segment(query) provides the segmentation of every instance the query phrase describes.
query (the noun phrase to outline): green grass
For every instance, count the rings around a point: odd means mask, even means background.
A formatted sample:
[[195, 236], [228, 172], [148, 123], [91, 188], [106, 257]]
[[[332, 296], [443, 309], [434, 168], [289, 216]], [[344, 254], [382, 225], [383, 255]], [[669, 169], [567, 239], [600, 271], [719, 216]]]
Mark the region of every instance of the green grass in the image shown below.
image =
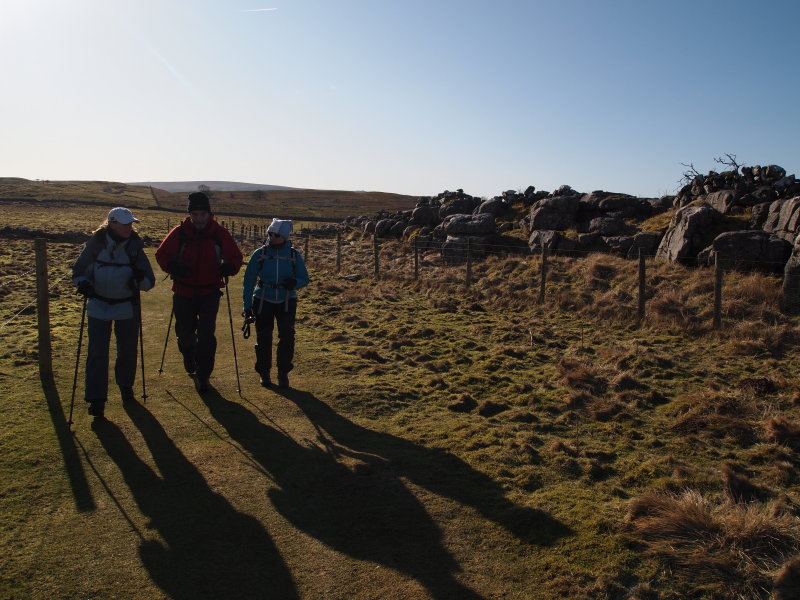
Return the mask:
[[[200, 398], [182, 370], [173, 340], [169, 341], [164, 375], [157, 374], [170, 312], [167, 281], [144, 296], [147, 403], [123, 409], [112, 388], [108, 424], [93, 427], [78, 393], [73, 434], [66, 429], [81, 305], [68, 288], [55, 286], [51, 302], [56, 386], [41, 385], [36, 371], [35, 314], [23, 314], [3, 331], [0, 487], [0, 598], [133, 598], [264, 597], [289, 598], [663, 598], [766, 598], [777, 570], [798, 548], [797, 528], [800, 499], [800, 377], [795, 351], [799, 323], [775, 311], [781, 281], [760, 275], [726, 275], [723, 330], [715, 333], [710, 326], [708, 272], [648, 262], [648, 316], [642, 327], [635, 327], [636, 264], [611, 257], [553, 258], [545, 303], [538, 305], [537, 260], [494, 257], [474, 266], [475, 285], [464, 288], [463, 268], [446, 267], [424, 255], [421, 281], [412, 281], [410, 257], [399, 243], [382, 245], [383, 277], [372, 278], [372, 247], [355, 239], [346, 247], [342, 274], [361, 274], [356, 282], [332, 274], [331, 241], [312, 240], [309, 259], [313, 284], [301, 292], [294, 390], [283, 394], [261, 388], [252, 369], [254, 339], [235, 338], [243, 395], [238, 396], [225, 298], [218, 321], [218, 364], [212, 382], [218, 392]], [[32, 258], [29, 240], [3, 240], [3, 279], [24, 273]], [[51, 281], [67, 272], [61, 258], [76, 255], [78, 245], [50, 244]], [[3, 314], [13, 314], [27, 297], [24, 286], [2, 296]], [[235, 332], [240, 324], [237, 276], [231, 282]], [[156, 217], [143, 210], [142, 228], [155, 227]], [[782, 533], [780, 549], [767, 544], [777, 527]], [[703, 528], [694, 527], [686, 512], [703, 516]], [[749, 494], [746, 507], [733, 502], [742, 493]], [[744, 547], [754, 560], [739, 560]]]

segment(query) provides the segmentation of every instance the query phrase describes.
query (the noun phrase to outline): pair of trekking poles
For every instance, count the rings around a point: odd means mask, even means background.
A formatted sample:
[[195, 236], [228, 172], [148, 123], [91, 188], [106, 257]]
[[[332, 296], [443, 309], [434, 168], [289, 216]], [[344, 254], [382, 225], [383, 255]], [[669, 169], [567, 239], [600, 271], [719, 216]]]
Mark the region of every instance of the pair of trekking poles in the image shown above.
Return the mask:
[[[73, 425], [73, 414], [75, 397], [77, 386], [77, 382], [81, 353], [84, 328], [87, 310], [88, 296], [84, 296], [82, 304], [82, 312], [75, 366], [68, 421], [68, 426]], [[145, 403], [147, 398], [146, 387], [144, 361], [143, 330], [141, 312], [141, 294], [137, 291], [136, 303], [139, 334], [140, 359], [142, 383], [142, 398]]]
[[[82, 312], [75, 366], [68, 422], [68, 426], [74, 424], [72, 420], [80, 360], [88, 297], [84, 296], [83, 301]], [[142, 398], [145, 403], [147, 398], [146, 388], [144, 358], [143, 331], [141, 312], [141, 294], [137, 293], [136, 306], [139, 329], [140, 360], [142, 383]], [[237, 386], [237, 392], [241, 398], [241, 389], [237, 355], [228, 285], [228, 278], [224, 277], [224, 281], [233, 351]], [[174, 307], [171, 312], [160, 365], [158, 371], [160, 376], [163, 372], [163, 367], [174, 315]]]

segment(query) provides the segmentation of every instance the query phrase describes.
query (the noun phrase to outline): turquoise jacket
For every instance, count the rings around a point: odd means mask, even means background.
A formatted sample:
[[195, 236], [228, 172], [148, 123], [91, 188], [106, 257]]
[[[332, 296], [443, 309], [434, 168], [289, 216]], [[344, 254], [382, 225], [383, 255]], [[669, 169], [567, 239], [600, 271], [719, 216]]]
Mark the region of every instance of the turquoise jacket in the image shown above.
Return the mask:
[[[271, 303], [284, 303], [287, 297], [296, 298], [296, 290], [306, 286], [309, 282], [309, 276], [301, 254], [291, 246], [291, 242], [287, 240], [284, 244], [276, 248], [266, 244], [260, 248], [256, 249], [249, 261], [243, 278], [243, 307], [245, 311], [251, 309], [253, 300], [258, 298]], [[287, 291], [283, 286], [286, 281], [292, 278], [296, 280], [295, 290]]]

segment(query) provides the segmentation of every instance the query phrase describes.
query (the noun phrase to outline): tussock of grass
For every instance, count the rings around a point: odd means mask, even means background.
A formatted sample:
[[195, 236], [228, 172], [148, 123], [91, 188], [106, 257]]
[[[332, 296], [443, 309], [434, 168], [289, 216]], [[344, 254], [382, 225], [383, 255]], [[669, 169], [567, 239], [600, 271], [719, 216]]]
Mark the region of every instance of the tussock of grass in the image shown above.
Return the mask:
[[[692, 490], [679, 494], [647, 494], [630, 501], [626, 518], [635, 537], [643, 543], [647, 551], [670, 569], [682, 589], [689, 594], [710, 594], [715, 597], [753, 599], [764, 599], [773, 585], [774, 574], [800, 550], [800, 519], [790, 515], [775, 515], [768, 504], [739, 504], [727, 502], [715, 503]], [[784, 574], [784, 580], [788, 581], [792, 576]]]

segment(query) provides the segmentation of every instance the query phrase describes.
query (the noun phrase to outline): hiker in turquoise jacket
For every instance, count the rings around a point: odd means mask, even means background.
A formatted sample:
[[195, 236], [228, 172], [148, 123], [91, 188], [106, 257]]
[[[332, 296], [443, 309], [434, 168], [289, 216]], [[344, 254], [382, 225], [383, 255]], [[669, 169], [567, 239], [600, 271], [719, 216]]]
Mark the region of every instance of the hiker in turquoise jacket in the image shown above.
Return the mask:
[[277, 361], [278, 385], [282, 388], [289, 388], [288, 374], [293, 368], [297, 298], [296, 290], [309, 284], [309, 276], [301, 255], [291, 244], [292, 221], [274, 219], [268, 229], [268, 241], [255, 251], [249, 261], [243, 280], [243, 303], [244, 315], [247, 320], [255, 320], [257, 337], [255, 370], [259, 373], [261, 385], [268, 388], [271, 384], [273, 326], [278, 325]]

